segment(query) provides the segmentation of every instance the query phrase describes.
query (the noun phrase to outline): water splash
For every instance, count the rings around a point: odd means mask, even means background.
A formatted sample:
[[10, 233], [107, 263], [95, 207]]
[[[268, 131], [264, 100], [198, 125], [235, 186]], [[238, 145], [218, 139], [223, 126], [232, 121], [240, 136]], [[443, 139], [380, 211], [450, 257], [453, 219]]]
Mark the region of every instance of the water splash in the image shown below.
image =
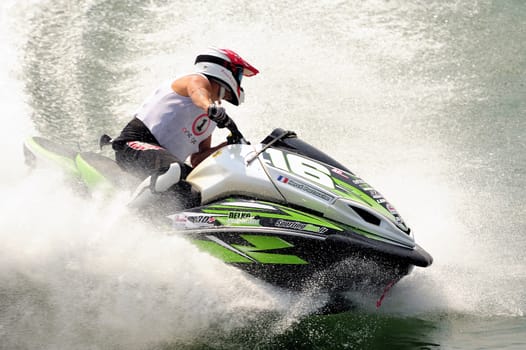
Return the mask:
[[225, 333], [242, 327], [268, 312], [281, 313], [287, 316], [281, 321], [286, 324], [312, 310], [305, 308], [302, 313], [285, 311], [299, 301], [252, 280], [242, 273], [199, 251], [184, 239], [158, 231], [131, 216], [123, 207], [124, 197], [110, 203], [84, 199], [61, 185], [60, 175], [40, 171], [3, 193], [5, 200], [0, 208], [5, 215], [0, 219], [2, 248], [0, 259], [0, 306], [3, 311], [0, 317], [0, 333], [6, 344], [23, 344], [29, 348], [43, 345], [75, 348], [112, 347], [133, 349], [164, 342], [191, 342], [212, 329]]

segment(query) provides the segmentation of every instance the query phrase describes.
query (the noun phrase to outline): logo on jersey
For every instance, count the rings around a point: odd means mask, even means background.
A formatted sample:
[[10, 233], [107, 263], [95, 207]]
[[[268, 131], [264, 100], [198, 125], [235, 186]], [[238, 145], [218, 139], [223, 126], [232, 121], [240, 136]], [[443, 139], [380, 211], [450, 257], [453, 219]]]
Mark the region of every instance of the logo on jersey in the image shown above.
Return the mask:
[[200, 114], [194, 121], [192, 125], [192, 132], [195, 136], [199, 136], [206, 132], [208, 129], [210, 125], [210, 121], [207, 114]]

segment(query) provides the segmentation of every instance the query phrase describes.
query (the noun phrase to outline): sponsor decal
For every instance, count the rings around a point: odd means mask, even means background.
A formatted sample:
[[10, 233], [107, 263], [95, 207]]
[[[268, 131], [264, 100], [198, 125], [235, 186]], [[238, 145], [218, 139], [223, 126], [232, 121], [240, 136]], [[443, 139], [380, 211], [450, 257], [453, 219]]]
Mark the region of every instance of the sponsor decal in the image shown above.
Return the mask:
[[190, 143], [195, 144], [197, 143], [197, 140], [192, 132], [185, 127], [184, 127], [181, 129], [188, 139], [189, 139]]
[[215, 226], [217, 225], [216, 219], [213, 214], [209, 215], [200, 213], [180, 213], [182, 214], [177, 214], [172, 217], [173, 223], [174, 228], [195, 228]]
[[226, 225], [235, 226], [260, 226], [260, 221], [254, 218], [243, 218], [241, 219], [228, 219], [226, 223]]
[[259, 226], [259, 220], [252, 216], [252, 213], [248, 212], [229, 212], [228, 217], [226, 221], [226, 225], [230, 225], [234, 226], [241, 225], [255, 226]]
[[228, 218], [231, 219], [235, 219], [248, 218], [252, 217], [252, 214], [249, 212], [229, 212]]
[[397, 210], [389, 203], [386, 203], [386, 207], [389, 212], [393, 214], [398, 214]]
[[297, 230], [303, 230], [307, 224], [298, 222], [289, 221], [278, 219], [275, 224], [276, 227], [292, 229]]
[[299, 182], [283, 176], [279, 174], [277, 180], [285, 184], [287, 184], [299, 190], [307, 193], [328, 202], [332, 202], [335, 198], [335, 197], [317, 189], [307, 184]]
[[180, 215], [176, 215], [173, 217], [173, 221], [174, 225], [185, 225], [187, 221], [187, 219], [186, 215], [184, 215], [178, 214]]
[[216, 220], [215, 221], [215, 217], [211, 216], [207, 216], [203, 215], [204, 216], [191, 216], [187, 218], [188, 221], [197, 224], [214, 224]]
[[371, 198], [378, 199], [382, 199], [383, 197], [380, 193], [375, 190], [370, 191], [369, 194], [373, 197]]
[[315, 225], [299, 222], [293, 221], [289, 221], [280, 219], [276, 221], [274, 225], [277, 227], [290, 229], [297, 230], [313, 232], [318, 233], [326, 233], [329, 229], [325, 227], [320, 227]]
[[342, 177], [346, 179], [349, 179], [349, 176], [346, 175], [344, 171], [338, 168], [332, 168], [331, 171], [336, 174], [337, 174]]
[[206, 132], [210, 125], [210, 121], [207, 114], [200, 114], [194, 121], [192, 125], [192, 132], [195, 136], [199, 136]]

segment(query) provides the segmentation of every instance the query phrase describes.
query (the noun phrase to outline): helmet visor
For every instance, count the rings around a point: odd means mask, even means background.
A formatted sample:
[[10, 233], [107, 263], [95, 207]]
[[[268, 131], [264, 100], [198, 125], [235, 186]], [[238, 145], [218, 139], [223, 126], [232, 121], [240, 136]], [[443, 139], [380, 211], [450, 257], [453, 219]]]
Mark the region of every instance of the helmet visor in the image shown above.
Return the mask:
[[244, 74], [244, 67], [239, 65], [233, 66], [232, 73], [238, 84], [239, 85], [241, 85], [241, 82]]

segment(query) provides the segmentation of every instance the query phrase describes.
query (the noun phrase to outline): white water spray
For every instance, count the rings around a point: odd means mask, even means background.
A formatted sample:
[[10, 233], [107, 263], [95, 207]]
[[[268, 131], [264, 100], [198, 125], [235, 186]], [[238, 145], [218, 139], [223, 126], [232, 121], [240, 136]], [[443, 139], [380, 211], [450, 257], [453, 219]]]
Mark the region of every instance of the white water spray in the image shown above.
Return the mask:
[[78, 349], [111, 348], [137, 349], [161, 343], [191, 342], [213, 329], [226, 333], [239, 328], [256, 319], [263, 312], [277, 312], [289, 315], [281, 320], [285, 326], [307, 311], [287, 312], [288, 308], [298, 302], [252, 280], [240, 272], [199, 251], [184, 239], [166, 234], [131, 217], [124, 207], [124, 198], [118, 198], [112, 202], [84, 198], [70, 189], [60, 174], [51, 169], [37, 170], [30, 174], [23, 163], [22, 144], [24, 138], [34, 133], [29, 117], [31, 112], [26, 103], [19, 62], [24, 41], [22, 34], [13, 30], [12, 7], [5, 5], [0, 20], [0, 49], [4, 54], [0, 56], [0, 101], [4, 110], [2, 123], [6, 131], [2, 138], [4, 170], [0, 190], [2, 198], [0, 205], [0, 348], [73, 348]]

